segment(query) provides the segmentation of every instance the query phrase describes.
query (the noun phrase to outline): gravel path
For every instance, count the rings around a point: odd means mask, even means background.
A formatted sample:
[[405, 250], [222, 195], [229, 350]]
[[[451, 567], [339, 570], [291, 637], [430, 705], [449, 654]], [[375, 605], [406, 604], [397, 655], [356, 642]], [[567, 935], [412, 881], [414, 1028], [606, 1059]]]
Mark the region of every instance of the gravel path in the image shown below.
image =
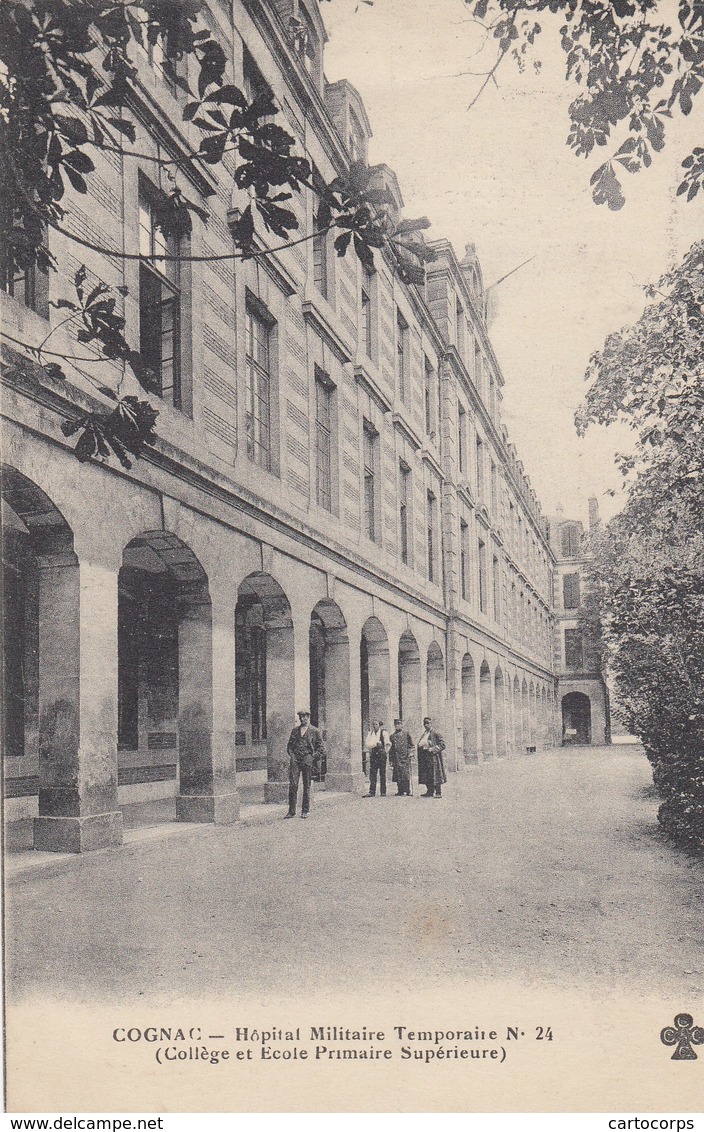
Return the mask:
[[234, 985], [242, 992], [282, 992], [308, 979], [323, 993], [329, 984], [340, 990], [398, 978], [400, 968], [429, 988], [447, 977], [487, 980], [500, 976], [534, 984], [679, 995], [693, 1003], [704, 987], [701, 917], [704, 865], [672, 849], [658, 833], [648, 765], [637, 747], [561, 750], [495, 763], [450, 779], [441, 801], [412, 798], [350, 798], [315, 807], [308, 822], [275, 819], [265, 824], [190, 828], [176, 836], [156, 837], [23, 873], [7, 885], [9, 998], [61, 992], [78, 1001], [119, 999], [127, 994], [211, 997]]

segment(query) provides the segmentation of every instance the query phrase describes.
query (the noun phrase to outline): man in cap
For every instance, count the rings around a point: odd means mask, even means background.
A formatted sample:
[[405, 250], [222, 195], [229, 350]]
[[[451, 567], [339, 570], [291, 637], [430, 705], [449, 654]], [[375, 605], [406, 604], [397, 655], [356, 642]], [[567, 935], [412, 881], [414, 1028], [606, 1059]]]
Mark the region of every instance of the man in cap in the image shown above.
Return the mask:
[[319, 730], [310, 724], [310, 712], [306, 709], [298, 711], [299, 725], [293, 728], [287, 746], [287, 752], [289, 756], [289, 808], [286, 818], [295, 817], [299, 782], [301, 775], [303, 779], [303, 787], [301, 817], [307, 819], [310, 807], [311, 783], [313, 774], [318, 772], [324, 752], [323, 740]]
[[418, 742], [418, 782], [426, 786], [426, 791], [421, 797], [441, 797], [441, 787], [447, 780], [442, 753], [445, 748], [445, 743], [441, 734], [432, 727], [432, 721], [431, 717], [425, 717], [423, 721], [424, 732]]
[[374, 797], [376, 793], [377, 775], [379, 779], [380, 793], [382, 797], [386, 795], [386, 774], [387, 758], [390, 747], [390, 741], [388, 733], [384, 727], [383, 720], [373, 721], [370, 743], [369, 774], [369, 793], [364, 797]]
[[403, 720], [396, 718], [393, 723], [395, 728], [390, 737], [391, 748], [389, 757], [394, 773], [394, 779], [397, 784], [397, 796], [411, 796], [411, 765], [414, 743], [409, 733], [403, 726]]

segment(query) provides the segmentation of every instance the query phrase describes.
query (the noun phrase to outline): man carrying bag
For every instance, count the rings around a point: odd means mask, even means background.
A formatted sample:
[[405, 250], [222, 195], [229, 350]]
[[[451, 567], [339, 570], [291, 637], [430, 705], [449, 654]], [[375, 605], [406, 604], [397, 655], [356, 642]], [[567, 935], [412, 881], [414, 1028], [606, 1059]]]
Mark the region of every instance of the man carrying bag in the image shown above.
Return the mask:
[[303, 787], [301, 817], [307, 819], [310, 808], [312, 774], [318, 773], [324, 753], [323, 741], [319, 730], [310, 724], [310, 711], [302, 710], [297, 713], [300, 721], [299, 726], [293, 728], [287, 746], [287, 752], [289, 756], [289, 808], [285, 818], [295, 818], [299, 780], [303, 777]]

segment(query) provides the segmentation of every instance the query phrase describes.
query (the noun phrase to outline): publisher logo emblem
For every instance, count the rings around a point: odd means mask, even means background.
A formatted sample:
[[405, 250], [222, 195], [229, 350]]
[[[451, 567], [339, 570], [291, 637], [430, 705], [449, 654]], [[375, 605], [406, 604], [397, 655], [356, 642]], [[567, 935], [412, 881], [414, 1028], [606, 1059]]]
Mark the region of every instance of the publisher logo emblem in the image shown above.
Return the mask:
[[686, 1013], [681, 1013], [675, 1016], [673, 1025], [663, 1028], [660, 1035], [661, 1041], [667, 1046], [676, 1046], [675, 1051], [672, 1055], [672, 1060], [697, 1060], [697, 1054], [693, 1047], [697, 1045], [704, 1045], [704, 1028], [698, 1025], [694, 1025], [692, 1016]]

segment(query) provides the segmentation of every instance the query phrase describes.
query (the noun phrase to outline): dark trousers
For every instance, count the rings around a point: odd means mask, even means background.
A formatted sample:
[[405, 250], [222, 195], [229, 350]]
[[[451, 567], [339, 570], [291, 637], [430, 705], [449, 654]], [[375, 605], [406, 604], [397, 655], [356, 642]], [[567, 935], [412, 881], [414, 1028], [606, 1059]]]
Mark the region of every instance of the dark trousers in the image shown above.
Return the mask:
[[377, 773], [379, 776], [380, 796], [386, 796], [386, 774], [387, 756], [385, 751], [372, 750], [370, 753], [370, 777], [369, 794], [373, 797], [376, 793]]
[[296, 809], [299, 780], [302, 775], [303, 781], [302, 808], [301, 812], [305, 814], [309, 812], [312, 774], [313, 766], [305, 765], [300, 766], [294, 758], [290, 758], [289, 771], [289, 813], [295, 814]]
[[406, 794], [410, 795], [411, 786], [410, 781], [410, 764], [397, 762], [396, 770], [397, 784], [397, 789], [399, 794]]

